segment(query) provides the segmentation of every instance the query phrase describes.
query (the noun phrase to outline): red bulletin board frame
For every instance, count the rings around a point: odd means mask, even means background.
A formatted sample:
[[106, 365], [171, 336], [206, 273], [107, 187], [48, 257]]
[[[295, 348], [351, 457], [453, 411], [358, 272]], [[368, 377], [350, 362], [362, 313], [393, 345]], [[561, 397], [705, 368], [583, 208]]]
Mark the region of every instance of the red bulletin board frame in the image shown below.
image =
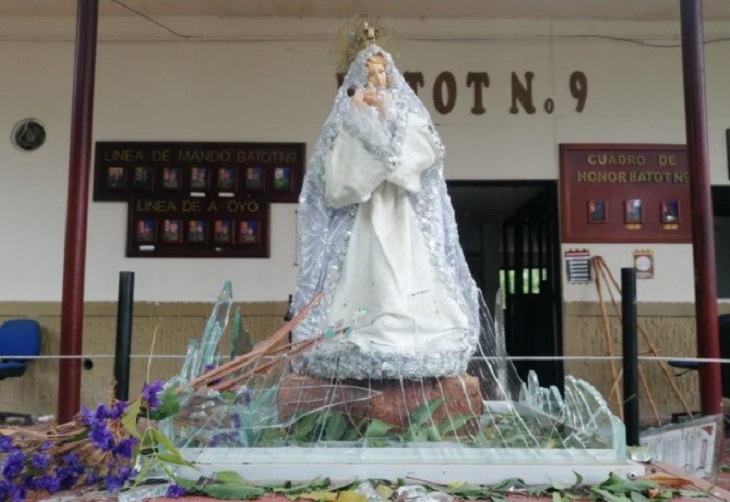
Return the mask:
[[689, 169], [685, 145], [645, 144], [560, 144], [561, 233], [563, 243], [687, 243], [692, 241], [690, 205]]

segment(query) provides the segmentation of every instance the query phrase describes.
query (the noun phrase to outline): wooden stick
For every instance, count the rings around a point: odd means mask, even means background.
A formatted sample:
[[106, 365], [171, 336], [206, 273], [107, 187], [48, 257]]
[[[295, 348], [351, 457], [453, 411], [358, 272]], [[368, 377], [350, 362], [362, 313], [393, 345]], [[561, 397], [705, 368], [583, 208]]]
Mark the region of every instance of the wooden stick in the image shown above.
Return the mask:
[[230, 362], [220, 366], [181, 386], [181, 389], [198, 385], [203, 382], [220, 379], [243, 366], [250, 360], [259, 356], [267, 351], [282, 339], [305, 318], [319, 300], [323, 297], [324, 293], [320, 291], [293, 319], [280, 328], [257, 349], [249, 353], [239, 357]]
[[266, 362], [233, 379], [210, 386], [214, 389], [219, 391], [228, 390], [241, 384], [254, 375], [262, 373], [264, 370], [268, 371], [270, 367], [274, 367], [279, 363], [286, 362], [306, 351], [321, 339], [319, 337], [298, 342], [300, 346], [293, 350], [287, 355], [285, 357]]
[[652, 393], [651, 393], [644, 373], [641, 366], [638, 367], [639, 375], [645, 392], [648, 398], [655, 417], [657, 426], [661, 426], [661, 418], [656, 405], [653, 399]]
[[[665, 361], [658, 361], [659, 365], [663, 372], [671, 388], [683, 407], [686, 414], [691, 418], [694, 418], [691, 410], [684, 398], [676, 383], [675, 378]], [[649, 347], [653, 355], [658, 357], [660, 353], [655, 346], [644, 328], [640, 325], [637, 326], [645, 342]], [[606, 267], [609, 277], [617, 291], [621, 292], [621, 289], [610, 270]], [[622, 317], [620, 311], [614, 301], [614, 308], [620, 321]]]
[[[599, 260], [601, 258], [597, 256], [593, 258], [593, 265], [596, 272], [596, 287], [598, 294], [601, 313], [604, 326], [604, 330], [608, 351], [610, 357], [614, 357], [613, 347], [613, 343], [608, 316], [604, 302], [601, 284], [601, 276], [603, 272], [600, 268]], [[615, 394], [619, 415], [623, 417], [623, 402], [619, 393], [616, 383], [618, 379], [618, 373], [615, 361], [611, 358], [610, 367], [612, 376], [614, 383], [612, 387], [612, 392], [608, 395], [610, 396]]]

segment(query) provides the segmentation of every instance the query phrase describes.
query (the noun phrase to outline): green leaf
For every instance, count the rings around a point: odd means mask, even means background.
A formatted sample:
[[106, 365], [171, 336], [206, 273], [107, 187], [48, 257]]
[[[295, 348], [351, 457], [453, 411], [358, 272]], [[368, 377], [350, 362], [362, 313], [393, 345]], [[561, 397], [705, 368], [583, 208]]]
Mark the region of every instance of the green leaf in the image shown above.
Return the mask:
[[598, 486], [598, 488], [614, 493], [644, 492], [646, 490], [658, 488], [659, 485], [653, 481], [644, 479], [634, 480], [627, 480], [619, 476], [614, 473], [610, 473], [609, 478]]
[[678, 490], [676, 494], [680, 497], [693, 498], [710, 498], [710, 490]]
[[624, 495], [620, 495], [614, 494], [610, 492], [597, 487], [592, 487], [591, 492], [599, 495], [607, 502], [631, 502], [631, 500]]
[[324, 435], [324, 439], [331, 441], [341, 440], [347, 431], [347, 423], [344, 417], [338, 413], [333, 413], [328, 416], [326, 421]]
[[376, 419], [369, 423], [364, 435], [367, 439], [378, 438], [385, 438], [388, 432], [393, 426], [386, 423], [378, 419]]
[[218, 482], [223, 483], [236, 483], [247, 484], [245, 480], [240, 476], [240, 474], [234, 471], [223, 471], [214, 473], [215, 478]]
[[644, 495], [640, 492], [635, 491], [630, 493], [630, 498], [632, 502], [650, 502], [651, 499], [650, 499]]
[[462, 427], [472, 418], [471, 416], [462, 414], [463, 415], [458, 415], [443, 423], [439, 427], [439, 432], [442, 437], [452, 432], [456, 431]]
[[155, 456], [159, 461], [171, 464], [186, 466], [190, 467], [197, 468], [194, 464], [186, 460], [179, 455], [174, 455], [166, 453], [159, 453]]
[[428, 440], [435, 441], [441, 441], [442, 437], [437, 427], [432, 425], [426, 428], [426, 432], [427, 434]]
[[181, 408], [178, 393], [172, 388], [164, 390], [160, 397], [161, 404], [153, 410], [150, 410], [149, 415], [150, 419], [155, 420], [161, 420], [177, 414]]
[[150, 432], [154, 438], [155, 441], [164, 448], [164, 452], [159, 452], [155, 455], [160, 461], [174, 464], [195, 467], [193, 464], [183, 458], [178, 451], [167, 437], [156, 429], [150, 429]]
[[299, 442], [306, 442], [310, 440], [321, 415], [317, 413], [312, 413], [304, 416], [296, 422], [294, 433], [294, 439]]
[[441, 396], [426, 403], [423, 403], [409, 414], [409, 418], [412, 425], [420, 426], [431, 419], [433, 414], [445, 401], [445, 397]]
[[143, 439], [137, 428], [137, 418], [141, 408], [141, 400], [138, 399], [129, 404], [129, 405], [122, 417], [121, 423], [126, 430], [134, 437], [138, 439]]
[[274, 492], [284, 494], [286, 497], [291, 495], [295, 496], [300, 493], [325, 490], [329, 488], [331, 484], [330, 478], [316, 478], [307, 484], [288, 486], [275, 486], [269, 488]]
[[196, 487], [197, 483], [193, 481], [187, 479], [175, 477], [173, 481], [187, 492], [191, 492], [196, 491]]
[[581, 474], [575, 471], [573, 471], [576, 477], [576, 482], [575, 480], [574, 484], [569, 488], [574, 489], [578, 487], [583, 484], [584, 480], [584, 479]]
[[225, 500], [248, 500], [260, 497], [265, 494], [265, 489], [251, 485], [236, 483], [213, 483], [200, 487], [195, 487], [200, 491], [210, 496]]
[[365, 422], [366, 421], [362, 421], [358, 424], [348, 428], [343, 440], [348, 441], [355, 441], [360, 439], [364, 437], [362, 430], [362, 427]]

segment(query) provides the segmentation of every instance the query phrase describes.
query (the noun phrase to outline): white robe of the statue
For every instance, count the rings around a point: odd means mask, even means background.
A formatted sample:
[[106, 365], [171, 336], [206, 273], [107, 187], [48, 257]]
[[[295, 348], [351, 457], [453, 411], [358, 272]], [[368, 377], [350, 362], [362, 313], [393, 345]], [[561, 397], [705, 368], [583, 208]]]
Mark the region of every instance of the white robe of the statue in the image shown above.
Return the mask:
[[338, 208], [357, 203], [357, 211], [343, 268], [329, 308], [329, 325], [337, 325], [341, 320], [346, 327], [352, 320], [356, 310], [363, 308], [368, 311], [348, 339], [364, 352], [411, 354], [463, 350], [467, 345], [468, 318], [440, 279], [418, 224], [416, 212], [408, 196], [409, 192], [418, 193], [421, 188], [420, 177], [425, 170], [434, 165], [439, 148], [427, 122], [415, 115], [409, 115], [398, 171], [391, 173], [383, 162], [369, 153], [360, 142], [343, 129], [339, 133], [325, 162], [326, 201], [333, 207]]

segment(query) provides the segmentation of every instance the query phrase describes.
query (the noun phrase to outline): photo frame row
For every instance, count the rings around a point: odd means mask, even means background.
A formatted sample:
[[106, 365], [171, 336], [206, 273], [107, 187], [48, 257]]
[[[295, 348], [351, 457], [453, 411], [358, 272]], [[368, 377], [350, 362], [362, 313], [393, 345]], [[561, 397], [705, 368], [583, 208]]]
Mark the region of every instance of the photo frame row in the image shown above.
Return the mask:
[[217, 167], [187, 166], [189, 167], [167, 166], [159, 168], [144, 165], [129, 167], [115, 165], [107, 166], [103, 173], [105, 190], [125, 192], [130, 190], [145, 193], [159, 191], [167, 193], [186, 192], [207, 192], [258, 193], [268, 190], [281, 193], [291, 193], [297, 182], [295, 169], [290, 166], [276, 166], [272, 168], [257, 166], [240, 167], [228, 165]]
[[297, 202], [304, 175], [305, 143], [252, 143], [170, 142], [96, 142], [94, 173], [94, 201], [129, 201], [133, 196], [149, 194], [156, 195], [181, 194], [201, 197], [212, 196], [238, 197], [246, 194], [262, 196], [271, 202]]
[[212, 242], [217, 245], [238, 245], [249, 246], [261, 244], [261, 222], [254, 220], [217, 219], [213, 220], [201, 219], [185, 219], [171, 218], [167, 219], [141, 218], [134, 221], [134, 242], [138, 245], [153, 245], [161, 243], [167, 245], [206, 245]]
[[[633, 198], [623, 200], [623, 222], [626, 224], [640, 224], [644, 222], [645, 215], [643, 199]], [[609, 222], [609, 206], [606, 199], [590, 199], [587, 205], [587, 221], [591, 224], [600, 224]], [[680, 204], [678, 200], [662, 200], [659, 205], [659, 219], [662, 225], [671, 225], [680, 223]]]
[[260, 198], [246, 197], [235, 198], [219, 197], [197, 198], [176, 194], [166, 196], [146, 195], [136, 196], [129, 202], [126, 251], [128, 257], [269, 257], [269, 237], [270, 205]]

